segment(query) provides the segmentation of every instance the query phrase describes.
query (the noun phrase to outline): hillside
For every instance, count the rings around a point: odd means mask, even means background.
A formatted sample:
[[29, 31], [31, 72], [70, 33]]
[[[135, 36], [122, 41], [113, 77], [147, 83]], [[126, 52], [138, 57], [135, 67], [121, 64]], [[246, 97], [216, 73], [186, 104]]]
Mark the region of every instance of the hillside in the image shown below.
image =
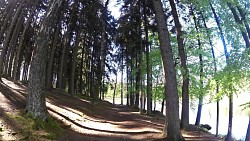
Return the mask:
[[[0, 136], [0, 140], [69, 140], [77, 141], [78, 140], [99, 141], [142, 140], [161, 140], [162, 134], [161, 132], [164, 126], [164, 116], [159, 114], [149, 117], [145, 115], [141, 115], [133, 108], [120, 105], [113, 105], [110, 103], [104, 101], [92, 104], [90, 101], [83, 99], [69, 96], [65, 93], [58, 90], [54, 90], [50, 92], [46, 92], [46, 98], [48, 110], [51, 117], [48, 124], [43, 124], [38, 121], [34, 121], [24, 113], [25, 104], [26, 88], [24, 85], [17, 85], [5, 79], [0, 86], [0, 114], [1, 116], [0, 121], [1, 125]], [[188, 131], [183, 131], [183, 135], [186, 140], [198, 140], [202, 141], [207, 140], [211, 141], [214, 140], [218, 140], [212, 135], [196, 130]]]

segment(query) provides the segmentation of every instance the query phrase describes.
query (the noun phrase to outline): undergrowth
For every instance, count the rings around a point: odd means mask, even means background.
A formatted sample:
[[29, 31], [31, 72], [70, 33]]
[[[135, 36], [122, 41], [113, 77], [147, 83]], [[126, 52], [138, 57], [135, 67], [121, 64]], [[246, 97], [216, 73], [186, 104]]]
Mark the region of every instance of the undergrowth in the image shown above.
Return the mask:
[[39, 118], [33, 119], [31, 115], [27, 114], [24, 112], [19, 112], [19, 114], [16, 114], [8, 113], [9, 118], [11, 118], [17, 125], [20, 131], [17, 131], [23, 136], [22, 140], [55, 140], [62, 136], [65, 132], [65, 129], [61, 127], [64, 125], [62, 125], [61, 124], [51, 117], [44, 121], [43, 120]]

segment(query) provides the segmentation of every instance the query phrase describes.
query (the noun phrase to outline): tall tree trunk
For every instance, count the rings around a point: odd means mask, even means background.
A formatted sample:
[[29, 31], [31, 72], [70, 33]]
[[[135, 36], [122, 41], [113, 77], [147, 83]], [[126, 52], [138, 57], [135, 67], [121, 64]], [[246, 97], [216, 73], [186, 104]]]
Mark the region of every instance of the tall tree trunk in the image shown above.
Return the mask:
[[3, 49], [0, 56], [0, 81], [3, 81], [1, 80], [3, 69], [3, 64], [4, 60], [8, 47], [9, 42], [13, 33], [14, 28], [17, 22], [18, 18], [20, 15], [22, 11], [25, 1], [21, 1], [21, 2], [17, 10], [16, 11], [10, 26], [5, 39], [3, 45]]
[[162, 101], [161, 106], [161, 113], [164, 114], [164, 111], [163, 113], [164, 109], [165, 97]]
[[[157, 95], [156, 97], [156, 94], [158, 89], [159, 79], [157, 74], [156, 79], [155, 89], [154, 102], [154, 111], [156, 111]], [[162, 109], [162, 111], [163, 111], [163, 110]]]
[[163, 9], [162, 4], [160, 0], [152, 0], [155, 12], [159, 36], [160, 46], [162, 57], [164, 69], [165, 85], [165, 94], [167, 99], [166, 102], [166, 115], [165, 132], [167, 136], [168, 139], [172, 141], [179, 141], [184, 140], [182, 136], [180, 131], [179, 112], [179, 100], [177, 88], [177, 84], [176, 73], [174, 63], [172, 48], [170, 42], [170, 38]]
[[4, 38], [4, 32], [6, 31], [9, 21], [11, 18], [12, 14], [9, 14], [13, 12], [16, 5], [16, 2], [14, 1], [10, 1], [10, 2], [7, 8], [6, 9], [6, 15], [7, 15], [3, 21], [3, 25], [2, 23], [0, 30], [1, 28], [0, 33], [0, 41], [1, 43], [3, 36]]
[[14, 58], [14, 54], [18, 38], [22, 25], [24, 17], [22, 16], [20, 16], [17, 22], [17, 26], [15, 28], [13, 32], [13, 34], [10, 41], [9, 48], [7, 52], [5, 64], [4, 71], [3, 75], [7, 77], [10, 77], [11, 75], [12, 74], [7, 72], [11, 72], [13, 59]]
[[61, 5], [62, 0], [56, 0], [51, 3], [51, 4], [46, 15], [40, 27], [38, 36], [35, 42], [36, 48], [33, 55], [32, 60], [30, 71], [28, 87], [28, 90], [26, 110], [29, 113], [35, 118], [39, 117], [40, 118], [44, 120], [48, 118], [48, 114], [46, 106], [44, 93], [45, 83], [45, 75], [46, 59], [47, 52], [50, 34], [50, 28], [52, 23], [54, 23], [54, 19], [56, 15], [54, 15], [56, 8]]
[[246, 30], [248, 34], [248, 38], [250, 39], [250, 28], [248, 23], [246, 19], [246, 12], [244, 12], [242, 8], [239, 6], [237, 6], [237, 8], [240, 14], [241, 18], [241, 19], [244, 23]]
[[[86, 44], [86, 36], [85, 34], [82, 48], [81, 50], [82, 50], [81, 54], [82, 52], [81, 57], [80, 70], [79, 85], [79, 93], [82, 94], [83, 94], [83, 88], [82, 90], [83, 84], [83, 72], [84, 58], [86, 62], [87, 59], [88, 61], [87, 56], [85, 52]], [[85, 64], [85, 68], [86, 70], [86, 66]], [[85, 59], [84, 57], [85, 54]], [[86, 80], [86, 77], [85, 78]]]
[[[70, 45], [70, 41], [71, 37], [70, 34], [72, 31], [72, 24], [70, 24], [67, 28], [67, 30], [64, 37], [62, 52], [61, 51], [60, 65], [58, 79], [58, 88], [63, 89], [65, 89], [66, 81], [67, 69], [66, 69], [68, 58], [68, 46]], [[77, 8], [73, 8], [73, 10], [70, 16], [70, 20], [69, 22], [71, 23], [73, 19], [76, 9]], [[75, 2], [73, 7], [77, 6]]]
[[[3, 75], [3, 76], [7, 77], [8, 75], [8, 68], [9, 64], [13, 64], [11, 62], [13, 61], [10, 57], [11, 54], [15, 54], [12, 52], [15, 52], [15, 50], [18, 38], [22, 25], [22, 24], [24, 20], [24, 12], [23, 15], [21, 15], [18, 19], [17, 24], [16, 22], [16, 27], [14, 29], [11, 39], [9, 43], [9, 49], [7, 51], [5, 62], [4, 70]], [[9, 66], [12, 67], [12, 65]]]
[[[106, 30], [107, 24], [106, 26], [107, 16], [107, 11], [109, 3], [109, 0], [105, 0], [107, 1], [105, 2], [102, 10], [102, 16], [101, 14], [102, 19], [101, 23], [102, 25], [102, 29], [101, 44], [100, 65], [100, 69], [98, 81], [99, 89], [100, 96], [101, 95], [104, 88], [101, 86], [105, 85], [101, 83], [104, 82], [104, 78], [105, 66], [106, 55], [107, 45], [107, 37], [106, 33], [107, 29]], [[104, 96], [104, 93], [103, 94]]]
[[[129, 101], [130, 103], [130, 98], [129, 100], [130, 96], [129, 85], [129, 77], [130, 79], [129, 74], [129, 65], [126, 65], [126, 78], [127, 82], [126, 80], [127, 84], [127, 92], [126, 97], [127, 95], [127, 101], [126, 105], [129, 106], [130, 105]], [[126, 57], [126, 61], [128, 64], [129, 60], [128, 57]], [[128, 54], [128, 49], [126, 46], [126, 51], [127, 53], [125, 54]]]
[[51, 48], [49, 60], [47, 69], [46, 84], [46, 90], [48, 90], [52, 89], [53, 85], [52, 87], [53, 75], [53, 70], [54, 58], [55, 54], [58, 41], [58, 37], [60, 32], [61, 26], [61, 21], [63, 17], [63, 12], [59, 11], [60, 15], [60, 18], [58, 19], [58, 23], [57, 23], [55, 32], [53, 38], [53, 40]]
[[141, 91], [140, 104], [140, 109], [139, 107], [140, 112], [139, 110], [140, 114], [143, 114], [145, 110], [145, 100], [144, 102], [145, 98], [145, 94], [142, 87], [143, 87], [142, 84], [143, 80], [144, 81], [142, 78], [141, 85]]
[[121, 105], [123, 105], [123, 88], [124, 90], [123, 85], [123, 81], [124, 77], [123, 79], [124, 69], [123, 71], [124, 67], [123, 61], [124, 59], [124, 52], [122, 47], [121, 58]]
[[[202, 18], [205, 29], [206, 29], [206, 33], [208, 37], [209, 41], [209, 46], [210, 44], [213, 60], [214, 70], [214, 74], [216, 77], [217, 73], [217, 66], [215, 54], [212, 41], [211, 38], [208, 27], [207, 27], [205, 19], [202, 13], [201, 14]], [[220, 99], [218, 98], [217, 99], [216, 106], [217, 108], [216, 126], [216, 137], [218, 137], [219, 121], [219, 103]], [[216, 80], [216, 94], [220, 93], [219, 92], [219, 87], [218, 80]]]
[[15, 55], [15, 51], [13, 50], [10, 55], [9, 63], [8, 64], [7, 77], [14, 78], [11, 76], [13, 67], [13, 62]]
[[[228, 3], [227, 1], [227, 4], [233, 15], [236, 23], [239, 24], [240, 27], [243, 27], [244, 26], [242, 21], [239, 17], [236, 10], [229, 1]], [[246, 48], [249, 48], [250, 46], [249, 38], [246, 32], [244, 32], [246, 31], [241, 29], [241, 33], [246, 45]]]
[[173, 14], [176, 30], [178, 46], [178, 50], [181, 62], [182, 78], [183, 79], [182, 86], [182, 104], [181, 121], [181, 127], [182, 129], [186, 128], [189, 124], [189, 87], [189, 78], [188, 74], [187, 63], [186, 59], [187, 59], [186, 55], [185, 50], [183, 39], [183, 34], [181, 28], [181, 26], [176, 8], [174, 0], [169, 0], [172, 11], [172, 16]]
[[[204, 74], [203, 58], [202, 53], [200, 53], [199, 55], [199, 59], [200, 75], [200, 86], [199, 99], [198, 108], [195, 124], [197, 127], [200, 123], [201, 115], [203, 103], [203, 98], [204, 94], [203, 90], [204, 84], [203, 80], [204, 78], [203, 72]], [[202, 48], [201, 41], [199, 34], [199, 27], [198, 22], [191, 6], [191, 14], [192, 14], [195, 25], [195, 26], [197, 37], [198, 46], [200, 51], [201, 52], [202, 52]]]
[[115, 75], [116, 75], [115, 85], [114, 83], [115, 87], [114, 85], [113, 99], [113, 104], [115, 104], [115, 98], [116, 94], [117, 82], [117, 71]]
[[134, 60], [130, 59], [130, 76], [129, 74], [130, 78], [130, 91], [129, 89], [130, 95], [130, 106], [134, 106], [135, 102], [134, 99], [135, 101], [134, 96], [133, 83], [134, 79], [133, 81], [133, 74], [132, 76], [133, 72], [133, 61]]
[[36, 9], [35, 5], [37, 4], [37, 0], [35, 1], [34, 1], [33, 5], [30, 12], [31, 12], [31, 13], [28, 18], [27, 22], [22, 33], [21, 37], [19, 39], [19, 45], [18, 45], [15, 57], [13, 69], [12, 74], [13, 78], [13, 82], [16, 83], [20, 76], [17, 75], [20, 74], [20, 64], [22, 60], [23, 44], [26, 33], [29, 27], [31, 22], [32, 22], [32, 19], [35, 13], [35, 7]]
[[137, 66], [136, 79], [136, 91], [135, 98], [135, 102], [134, 106], [137, 108], [139, 108], [139, 99], [141, 91], [140, 87], [141, 81], [141, 60], [142, 54], [140, 50], [138, 53], [138, 55], [136, 59], [137, 60], [136, 62]]
[[81, 28], [80, 26], [78, 30], [80, 31], [77, 31], [77, 33], [75, 45], [73, 51], [73, 57], [71, 69], [70, 82], [69, 87], [72, 87], [68, 89], [70, 90], [69, 93], [72, 97], [75, 92], [75, 75], [77, 60], [77, 54], [79, 46], [80, 39], [81, 33]]
[[[210, 7], [214, 16], [214, 18], [218, 27], [220, 36], [223, 44], [224, 49], [224, 53], [226, 60], [226, 64], [229, 65], [229, 55], [227, 51], [227, 48], [223, 32], [222, 33], [222, 29], [220, 23], [219, 18], [216, 13], [214, 8], [213, 7], [211, 3], [210, 2]], [[233, 96], [231, 92], [230, 92], [229, 97], [229, 116], [228, 131], [226, 139], [226, 141], [231, 141], [232, 139], [232, 125], [233, 109]], [[229, 88], [230, 90], [231, 91], [231, 88]], [[230, 80], [228, 81], [233, 81], [231, 80]]]
[[145, 31], [146, 45], [146, 62], [147, 78], [147, 90], [146, 88], [147, 96], [147, 114], [150, 115], [151, 115], [152, 111], [152, 93], [151, 88], [152, 90], [151, 74], [150, 57], [149, 51], [150, 53], [150, 48], [148, 38], [148, 23], [147, 14], [146, 10], [147, 12], [147, 7], [146, 5], [148, 4], [147, 1], [144, 1], [143, 4], [144, 10], [143, 8], [144, 16]]

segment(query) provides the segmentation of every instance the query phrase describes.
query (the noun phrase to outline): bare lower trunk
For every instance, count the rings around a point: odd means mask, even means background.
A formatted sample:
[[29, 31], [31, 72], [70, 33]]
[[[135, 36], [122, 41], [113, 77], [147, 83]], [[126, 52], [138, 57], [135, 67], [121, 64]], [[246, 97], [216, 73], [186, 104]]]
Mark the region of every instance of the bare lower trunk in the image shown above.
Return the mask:
[[218, 133], [219, 125], [219, 101], [217, 101], [217, 105], [216, 108], [217, 106], [217, 110], [216, 123], [216, 137], [218, 137]]
[[117, 82], [117, 75], [116, 73], [116, 78], [115, 83], [113, 95], [113, 104], [115, 104], [115, 98], [116, 94]]
[[203, 98], [199, 98], [199, 101], [197, 113], [195, 124], [197, 126], [200, 124], [201, 114], [203, 103]]
[[167, 99], [166, 102], [166, 117], [165, 130], [164, 130], [166, 134], [168, 139], [172, 141], [179, 141], [184, 140], [182, 136], [180, 131], [179, 110], [179, 99], [178, 95], [177, 86], [176, 73], [174, 63], [172, 48], [170, 42], [170, 38], [168, 30], [166, 23], [165, 16], [163, 11], [163, 7], [161, 1], [157, 0], [153, 0], [153, 2], [155, 13], [157, 24], [159, 36], [160, 46], [163, 63], [164, 68], [165, 86], [165, 94]]
[[163, 111], [164, 111], [164, 107], [165, 99], [163, 99], [161, 105], [161, 113], [164, 114]]
[[124, 80], [123, 76], [124, 72], [123, 74], [124, 70], [123, 72], [124, 67], [123, 64], [124, 55], [123, 50], [122, 48], [122, 52], [121, 63], [121, 105], [123, 105], [123, 88], [124, 90], [123, 85], [123, 78]]
[[227, 136], [225, 140], [226, 141], [232, 141], [232, 127], [233, 113], [233, 95], [232, 92], [229, 96], [229, 116], [228, 131]]
[[41, 25], [38, 36], [35, 43], [36, 47], [36, 48], [33, 54], [31, 66], [30, 71], [27, 96], [27, 100], [26, 111], [30, 114], [35, 118], [39, 117], [40, 118], [44, 120], [48, 118], [48, 114], [46, 106], [44, 93], [45, 85], [45, 77], [46, 59], [47, 52], [50, 34], [50, 27], [54, 22], [53, 20], [55, 15], [53, 15], [55, 9], [61, 4], [61, 0], [56, 0], [51, 3], [51, 5], [48, 10], [51, 12], [47, 12], [46, 16]]
[[183, 39], [184, 41], [183, 34], [181, 29], [181, 25], [180, 23], [178, 14], [176, 8], [174, 0], [169, 0], [171, 6], [172, 12], [172, 16], [173, 14], [176, 30], [178, 46], [178, 50], [181, 62], [182, 78], [183, 79], [182, 86], [182, 102], [181, 119], [181, 128], [186, 128], [189, 124], [189, 79], [187, 65], [185, 49]]

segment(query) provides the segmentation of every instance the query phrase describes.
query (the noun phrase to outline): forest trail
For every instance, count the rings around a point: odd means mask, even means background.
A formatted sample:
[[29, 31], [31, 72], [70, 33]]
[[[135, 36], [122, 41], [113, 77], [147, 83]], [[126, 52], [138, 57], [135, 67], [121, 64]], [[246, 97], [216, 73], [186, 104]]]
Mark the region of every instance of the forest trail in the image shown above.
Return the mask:
[[[127, 141], [138, 140], [161, 140], [162, 134], [162, 130], [164, 126], [164, 116], [159, 114], [149, 117], [144, 115], [140, 115], [135, 109], [120, 105], [112, 105], [111, 103], [103, 101], [93, 104], [90, 101], [75, 97], [71, 97], [64, 92], [57, 90], [53, 90], [46, 94], [46, 98], [48, 110], [51, 116], [55, 118], [63, 124], [68, 129], [64, 136], [60, 137], [59, 140], [66, 141], [74, 140], [75, 141], [119, 141], [123, 140]], [[17, 114], [25, 108], [26, 87], [23, 85], [17, 85], [3, 78], [3, 82], [0, 86], [0, 116], [1, 114], [0, 123], [1, 127], [0, 134], [0, 140], [17, 140], [23, 138], [19, 131], [20, 126], [16, 125], [14, 121], [8, 118], [8, 114]], [[195, 141], [214, 141], [219, 140], [212, 135], [196, 130], [182, 132], [186, 140]], [[43, 137], [41, 140], [45, 140]]]

